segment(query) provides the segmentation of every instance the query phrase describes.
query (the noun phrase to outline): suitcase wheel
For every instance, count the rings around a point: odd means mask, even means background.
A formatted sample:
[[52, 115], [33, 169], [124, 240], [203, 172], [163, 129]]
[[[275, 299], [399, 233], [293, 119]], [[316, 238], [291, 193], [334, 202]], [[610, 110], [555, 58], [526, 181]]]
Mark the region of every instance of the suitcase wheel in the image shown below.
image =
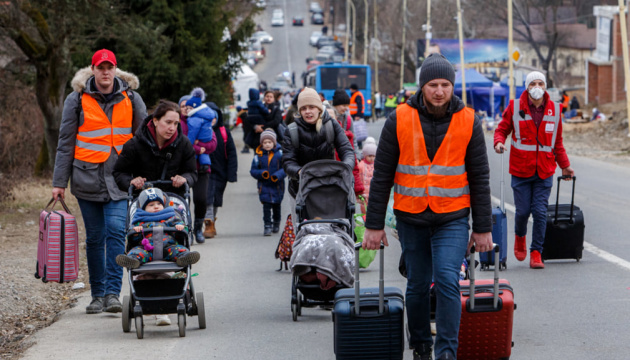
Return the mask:
[[40, 279], [39, 273], [38, 273], [39, 271], [38, 266], [39, 268], [39, 263], [37, 260], [36, 265], [36, 270], [34, 274], [34, 276], [36, 279]]

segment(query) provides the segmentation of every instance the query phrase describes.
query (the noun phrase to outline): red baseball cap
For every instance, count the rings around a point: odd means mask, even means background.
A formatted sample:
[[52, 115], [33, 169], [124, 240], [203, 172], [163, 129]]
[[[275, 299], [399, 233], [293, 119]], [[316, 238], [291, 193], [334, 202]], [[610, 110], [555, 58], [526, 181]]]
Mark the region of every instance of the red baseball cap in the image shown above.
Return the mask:
[[109, 50], [105, 49], [102, 49], [95, 52], [92, 58], [92, 64], [93, 66], [97, 66], [101, 64], [103, 62], [109, 62], [115, 66], [117, 65], [116, 58], [113, 52]]

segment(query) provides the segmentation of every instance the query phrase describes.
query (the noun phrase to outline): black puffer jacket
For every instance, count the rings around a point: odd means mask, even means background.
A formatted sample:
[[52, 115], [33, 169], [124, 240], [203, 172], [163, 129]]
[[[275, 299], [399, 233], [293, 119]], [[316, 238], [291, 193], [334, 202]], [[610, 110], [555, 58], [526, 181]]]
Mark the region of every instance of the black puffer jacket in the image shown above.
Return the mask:
[[[334, 152], [336, 150], [342, 162], [346, 163], [350, 168], [354, 168], [355, 162], [355, 157], [353, 149], [344, 131], [336, 121], [324, 110], [322, 117], [322, 126], [319, 133], [316, 132], [316, 125], [307, 123], [301, 118], [295, 118], [294, 120], [298, 127], [299, 143], [299, 149], [295, 149], [288, 128], [285, 132], [282, 147], [283, 154], [282, 161], [282, 165], [287, 175], [290, 179], [289, 184], [289, 193], [295, 198], [298, 189], [299, 183], [298, 171], [306, 164], [315, 160], [328, 159], [334, 159]], [[334, 144], [334, 149], [327, 143], [325, 131], [325, 123], [329, 121], [332, 123], [335, 135]]]
[[[386, 210], [400, 154], [397, 132], [396, 112], [392, 112], [386, 122], [382, 131], [374, 165], [374, 172], [370, 188], [366, 222], [366, 227], [372, 229], [383, 229]], [[485, 139], [480, 119], [476, 117], [474, 122], [472, 136], [467, 148], [465, 163], [469, 184], [473, 223], [473, 232], [482, 233], [490, 232], [492, 228], [491, 213], [491, 201], [489, 181], [489, 169]], [[453, 95], [448, 112], [444, 118], [434, 119], [428, 112], [422, 101], [422, 94], [420, 90], [406, 102], [418, 111], [429, 158], [433, 159], [445, 136], [450, 124], [452, 114], [464, 108], [463, 102], [457, 97]], [[437, 226], [470, 214], [469, 208], [449, 213], [438, 214], [427, 208], [423, 213], [415, 214], [394, 210], [395, 214], [400, 220], [420, 226]]]
[[[160, 180], [166, 162], [167, 164], [164, 180], [169, 180], [177, 174], [186, 178], [188, 184], [191, 188], [197, 180], [196, 163], [194, 150], [188, 138], [183, 134], [180, 126], [178, 125], [177, 137], [173, 142], [162, 149], [159, 149], [153, 136], [148, 126], [153, 116], [148, 116], [144, 121], [142, 126], [137, 130], [133, 138], [126, 142], [114, 167], [113, 173], [116, 183], [121, 190], [127, 191], [133, 178], [140, 176], [145, 178], [149, 181]], [[182, 193], [181, 189], [168, 189], [164, 190]]]
[[[210, 102], [206, 104], [217, 112], [217, 121], [213, 126], [213, 130], [217, 138], [217, 145], [216, 149], [211, 155], [211, 177], [223, 183], [232, 182], [236, 182], [237, 180], [238, 161], [235, 144], [229, 128], [224, 126], [222, 110], [213, 102]], [[223, 134], [220, 127], [223, 127], [226, 135], [227, 141], [224, 141]]]

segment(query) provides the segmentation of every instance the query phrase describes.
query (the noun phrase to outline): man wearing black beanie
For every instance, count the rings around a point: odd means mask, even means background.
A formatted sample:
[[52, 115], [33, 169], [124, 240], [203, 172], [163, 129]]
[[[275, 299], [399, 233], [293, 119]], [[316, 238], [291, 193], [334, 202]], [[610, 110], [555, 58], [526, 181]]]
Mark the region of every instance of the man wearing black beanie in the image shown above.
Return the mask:
[[[406, 297], [410, 344], [414, 349], [413, 360], [432, 360], [433, 349], [438, 360], [456, 359], [461, 311], [459, 272], [469, 244], [475, 244], [476, 251], [482, 252], [492, 250], [492, 237], [491, 204], [487, 153], [481, 121], [453, 92], [455, 72], [449, 61], [441, 54], [432, 54], [424, 61], [419, 78], [419, 91], [389, 115], [382, 131], [374, 165], [374, 174], [371, 182], [363, 247], [367, 249], [377, 249], [381, 242], [388, 245], [384, 229], [384, 221], [391, 188], [394, 187], [394, 208], [404, 264], [408, 279]], [[431, 333], [429, 291], [435, 279], [437, 335], [434, 344]], [[469, 236], [469, 217], [472, 213], [472, 235]]]

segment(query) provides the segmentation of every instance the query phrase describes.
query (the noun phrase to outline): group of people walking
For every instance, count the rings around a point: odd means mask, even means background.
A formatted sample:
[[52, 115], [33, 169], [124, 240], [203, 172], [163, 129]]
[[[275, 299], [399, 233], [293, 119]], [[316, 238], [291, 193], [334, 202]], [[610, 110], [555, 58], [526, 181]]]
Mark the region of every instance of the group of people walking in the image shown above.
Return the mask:
[[[255, 151], [249, 174], [257, 180], [259, 199], [263, 206], [264, 235], [278, 232], [281, 224], [280, 212], [287, 177], [292, 214], [295, 210], [295, 198], [303, 165], [319, 159], [337, 159], [356, 171], [355, 193], [369, 195], [363, 248], [378, 249], [381, 243], [388, 245], [384, 221], [392, 186], [394, 193], [394, 209], [407, 279], [406, 305], [411, 345], [416, 359], [451, 359], [456, 359], [461, 310], [459, 276], [462, 260], [473, 243], [480, 253], [493, 247], [488, 155], [481, 121], [453, 92], [456, 71], [447, 59], [436, 53], [426, 58], [420, 73], [418, 91], [394, 109], [385, 122], [378, 146], [371, 141], [363, 146], [364, 165], [359, 165], [353, 134], [353, 110], [360, 111], [357, 92], [336, 91], [331, 104], [322, 100], [315, 90], [305, 87], [294, 100], [293, 111], [283, 122], [279, 102], [280, 94], [265, 92], [261, 103], [258, 90], [251, 91], [247, 109], [240, 114], [250, 127], [243, 140]], [[86, 313], [121, 312], [119, 297], [123, 269], [116, 264], [116, 257], [125, 252], [126, 190], [131, 186], [140, 191], [147, 180], [169, 179], [173, 192], [181, 192], [184, 184], [193, 187], [195, 208], [195, 239], [199, 243], [214, 235], [217, 207], [221, 207], [226, 183], [236, 181], [236, 147], [218, 106], [206, 101], [200, 88], [181, 98], [178, 104], [163, 99], [150, 116], [137, 91], [137, 78], [118, 69], [114, 53], [101, 49], [93, 55], [91, 67], [79, 71], [72, 82], [75, 91], [66, 97], [53, 180], [53, 198], [64, 197], [69, 180], [82, 212], [86, 228], [86, 247], [92, 299]], [[527, 218], [534, 214], [533, 237], [530, 248], [530, 267], [544, 268], [540, 256], [546, 221], [546, 208], [557, 163], [565, 176], [574, 174], [562, 144], [561, 106], [549, 100], [544, 74], [533, 72], [527, 78], [527, 90], [508, 106], [495, 134], [495, 151], [503, 153], [507, 136], [512, 136], [510, 164], [516, 209], [514, 254], [519, 261], [526, 259]], [[149, 213], [167, 210], [159, 193], [143, 197], [142, 210]], [[435, 282], [437, 335], [434, 343], [431, 332], [429, 290]], [[183, 250], [179, 264], [198, 262], [199, 256]], [[170, 218], [175, 226], [181, 225], [176, 217]], [[137, 265], [136, 261], [126, 261], [129, 268]]]
[[[237, 161], [235, 145], [229, 130], [224, 124], [221, 110], [212, 102], [204, 103], [205, 95], [200, 88], [180, 99], [179, 104], [163, 99], [149, 116], [141, 95], [135, 91], [139, 84], [138, 78], [119, 69], [115, 55], [111, 50], [103, 49], [94, 53], [90, 67], [79, 70], [72, 81], [73, 91], [65, 100], [53, 178], [53, 198], [63, 197], [70, 180], [72, 194], [77, 198], [86, 228], [86, 252], [92, 300], [85, 310], [88, 314], [123, 311], [118, 298], [122, 287], [122, 268], [116, 261], [117, 256], [125, 253], [125, 244], [128, 189], [141, 190], [147, 181], [166, 180], [172, 182], [167, 191], [183, 194], [185, 183], [193, 189], [195, 209], [194, 233], [196, 242], [202, 244], [206, 237], [217, 235], [215, 225], [217, 209], [222, 206], [226, 184], [237, 180]], [[150, 207], [145, 203], [140, 210], [159, 213], [169, 210]], [[135, 267], [138, 263], [118, 258], [121, 266]], [[186, 256], [185, 265], [195, 262], [200, 258], [195, 254]], [[159, 196], [154, 201], [167, 208]]]

